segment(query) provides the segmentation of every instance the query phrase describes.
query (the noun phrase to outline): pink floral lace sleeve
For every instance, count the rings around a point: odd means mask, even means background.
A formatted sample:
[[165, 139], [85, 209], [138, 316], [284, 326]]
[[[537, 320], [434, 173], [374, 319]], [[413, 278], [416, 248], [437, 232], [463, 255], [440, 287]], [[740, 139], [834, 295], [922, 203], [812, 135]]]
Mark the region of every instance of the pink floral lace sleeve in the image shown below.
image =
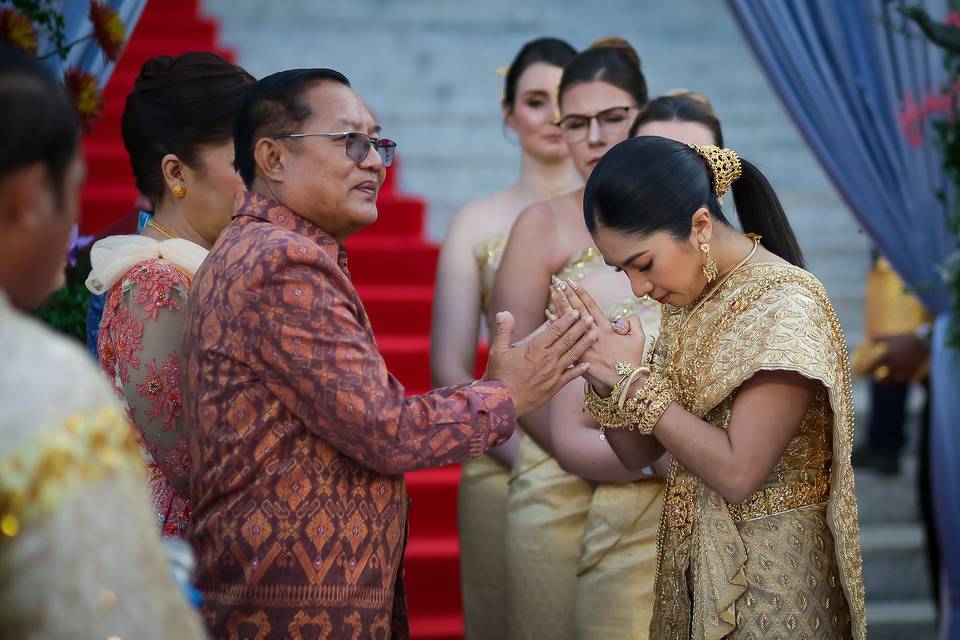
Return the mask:
[[182, 334], [190, 279], [171, 264], [162, 260], [147, 260], [134, 265], [109, 292], [101, 325], [98, 349], [101, 368], [106, 372], [119, 396], [125, 400], [130, 421], [136, 426], [149, 471], [155, 510], [164, 535], [184, 536], [189, 519], [189, 462], [181, 393], [182, 351]]

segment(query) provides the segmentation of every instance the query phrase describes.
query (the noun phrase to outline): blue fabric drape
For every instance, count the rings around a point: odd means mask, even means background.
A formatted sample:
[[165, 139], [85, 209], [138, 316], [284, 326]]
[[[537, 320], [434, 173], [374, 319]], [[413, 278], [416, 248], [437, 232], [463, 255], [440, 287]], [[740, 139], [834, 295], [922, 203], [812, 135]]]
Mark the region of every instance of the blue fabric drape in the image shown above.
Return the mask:
[[[935, 314], [947, 309], [947, 293], [937, 270], [955, 245], [948, 227], [948, 207], [936, 199], [938, 191], [953, 196], [950, 185], [942, 170], [940, 154], [929, 142], [919, 148], [911, 146], [902, 132], [898, 115], [903, 98], [909, 94], [919, 101], [928, 93], [939, 92], [947, 81], [940, 51], [927, 43], [915, 28], [913, 37], [891, 32], [909, 27], [889, 3], [882, 0], [786, 0], [775, 2], [728, 0], [744, 34], [797, 126], [861, 225], [903, 278]], [[932, 15], [946, 15], [945, 0], [914, 0], [911, 4], [926, 5]]]
[[946, 313], [937, 319], [934, 335], [933, 355], [931, 365], [932, 422], [930, 451], [931, 485], [936, 516], [937, 534], [940, 544], [943, 566], [941, 581], [941, 613], [940, 638], [952, 640], [960, 639], [960, 556], [956, 543], [960, 534], [960, 452], [960, 394], [957, 389], [960, 376], [960, 353], [944, 345], [950, 318]]
[[749, 0], [727, 0], [752, 49], [805, 139], [865, 231], [937, 318], [934, 335], [932, 376], [931, 470], [938, 530], [943, 550], [943, 597], [941, 637], [960, 640], [960, 549], [949, 542], [960, 538], [960, 396], [955, 389], [960, 376], [960, 356], [946, 347], [948, 291], [938, 271], [957, 244], [948, 224], [955, 193], [941, 166], [941, 157], [926, 124], [923, 146], [912, 146], [901, 128], [900, 111], [904, 102], [923, 103], [925, 96], [939, 94], [949, 80], [942, 62], [942, 52], [895, 11], [896, 6], [923, 6], [932, 17], [947, 16], [947, 0], [780, 0], [773, 2]]

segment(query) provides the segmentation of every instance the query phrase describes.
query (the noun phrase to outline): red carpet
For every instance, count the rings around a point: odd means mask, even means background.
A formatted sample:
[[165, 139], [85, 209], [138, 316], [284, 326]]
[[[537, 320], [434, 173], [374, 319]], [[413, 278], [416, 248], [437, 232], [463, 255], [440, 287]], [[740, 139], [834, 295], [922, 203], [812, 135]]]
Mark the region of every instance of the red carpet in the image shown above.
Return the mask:
[[[351, 273], [364, 301], [389, 368], [413, 394], [430, 389], [428, 354], [433, 285], [438, 248], [424, 239], [425, 202], [420, 199], [402, 196], [395, 191], [396, 165], [388, 171], [388, 180], [379, 198], [379, 222], [349, 241]], [[120, 136], [120, 118], [125, 100], [142, 63], [151, 56], [177, 54], [188, 51], [211, 50], [232, 59], [234, 55], [216, 44], [217, 25], [200, 15], [197, 0], [155, 0], [148, 4], [106, 90], [105, 117], [84, 140], [89, 177], [82, 196], [83, 234], [98, 234], [130, 212], [137, 195], [131, 170]], [[408, 485], [413, 502], [406, 562], [406, 572], [413, 638], [448, 640], [462, 637], [456, 509], [458, 466], [409, 474]]]

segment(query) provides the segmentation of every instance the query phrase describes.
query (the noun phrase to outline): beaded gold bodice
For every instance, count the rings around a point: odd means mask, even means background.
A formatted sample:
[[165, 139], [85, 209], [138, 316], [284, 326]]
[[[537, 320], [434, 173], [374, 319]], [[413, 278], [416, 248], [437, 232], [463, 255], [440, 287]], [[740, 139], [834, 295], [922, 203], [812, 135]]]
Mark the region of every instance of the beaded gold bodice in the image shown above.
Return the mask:
[[842, 329], [821, 284], [808, 272], [782, 263], [752, 263], [737, 272], [686, 320], [684, 309], [664, 308], [658, 357], [661, 365], [671, 367], [677, 380], [678, 402], [689, 412], [722, 429], [728, 428], [738, 388], [761, 370], [790, 370], [822, 383], [801, 424], [762, 489], [741, 503], [730, 504], [675, 460], [669, 477], [658, 541], [657, 601], [651, 626], [651, 638], [718, 637], [734, 628], [737, 598], [748, 588], [742, 572], [748, 553], [735, 524], [827, 501], [828, 525], [835, 540], [836, 561], [853, 622], [853, 637], [864, 638], [862, 560], [850, 454], [853, 436], [853, 406], [850, 375]]
[[509, 234], [498, 234], [476, 245], [474, 249], [474, 254], [479, 271], [480, 281], [481, 311], [484, 318], [488, 315], [496, 273], [501, 261]]

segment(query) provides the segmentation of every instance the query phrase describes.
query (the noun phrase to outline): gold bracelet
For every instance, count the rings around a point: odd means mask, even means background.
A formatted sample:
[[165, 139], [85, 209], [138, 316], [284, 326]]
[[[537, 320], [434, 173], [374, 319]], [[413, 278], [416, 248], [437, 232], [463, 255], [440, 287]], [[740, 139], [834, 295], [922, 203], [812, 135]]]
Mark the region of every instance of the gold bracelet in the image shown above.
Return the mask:
[[639, 429], [642, 435], [652, 435], [653, 428], [667, 407], [676, 397], [675, 386], [671, 375], [660, 372], [650, 373], [643, 386], [632, 398], [626, 399], [630, 384], [647, 368], [637, 368], [634, 372], [619, 381], [614, 387], [609, 397], [604, 398], [598, 395], [589, 382], [585, 383], [584, 397], [584, 407], [596, 421], [600, 429], [600, 439], [605, 440], [604, 430], [608, 428], [618, 428]]
[[617, 399], [617, 404], [620, 409], [624, 408], [630, 388], [637, 379], [642, 375], [647, 374], [647, 375], [651, 374], [651, 369], [647, 366], [640, 366], [635, 368], [631, 371], [623, 382], [620, 394]]
[[637, 398], [644, 406], [644, 411], [641, 419], [636, 426], [641, 435], [652, 435], [655, 426], [659, 421], [667, 407], [676, 399], [675, 383], [670, 376], [659, 373], [653, 373], [645, 382], [644, 386], [637, 394]]

